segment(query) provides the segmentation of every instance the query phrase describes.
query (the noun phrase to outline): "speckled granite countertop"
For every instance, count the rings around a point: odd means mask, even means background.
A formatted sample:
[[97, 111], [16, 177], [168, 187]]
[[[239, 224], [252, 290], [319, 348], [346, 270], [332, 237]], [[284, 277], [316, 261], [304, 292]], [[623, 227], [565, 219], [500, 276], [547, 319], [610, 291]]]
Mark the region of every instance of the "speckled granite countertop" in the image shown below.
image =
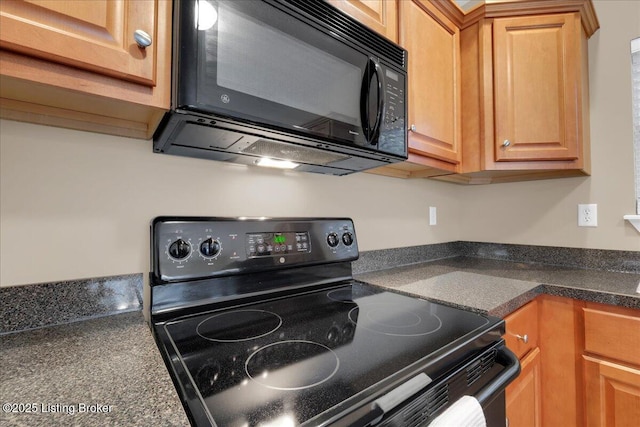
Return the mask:
[[561, 267], [467, 257], [456, 257], [441, 260], [422, 263], [359, 274], [354, 277], [359, 280], [405, 293], [415, 295], [450, 305], [503, 317], [542, 293], [640, 309], [640, 294], [635, 292], [640, 283], [640, 274], [622, 273]]
[[188, 426], [189, 423], [150, 331], [145, 323], [141, 312], [133, 312], [14, 334], [0, 336], [0, 358], [2, 365], [0, 398], [3, 405], [0, 415], [0, 426], [95, 426], [99, 425], [122, 426]]
[[[127, 426], [185, 426], [189, 423], [160, 354], [140, 311], [136, 311], [0, 336], [0, 356], [3, 363], [0, 379], [0, 399], [4, 409], [0, 413], [0, 426], [94, 426], [98, 425]], [[620, 273], [460, 256], [359, 274], [355, 279], [455, 306], [502, 317], [543, 293], [640, 309], [640, 294], [636, 293], [640, 278], [639, 273]], [[7, 300], [7, 294], [22, 296], [21, 289], [6, 293], [5, 311], [12, 314], [18, 299]], [[27, 328], [41, 324], [26, 322]], [[80, 286], [93, 291], [92, 286]], [[7, 331], [15, 330], [8, 324]]]

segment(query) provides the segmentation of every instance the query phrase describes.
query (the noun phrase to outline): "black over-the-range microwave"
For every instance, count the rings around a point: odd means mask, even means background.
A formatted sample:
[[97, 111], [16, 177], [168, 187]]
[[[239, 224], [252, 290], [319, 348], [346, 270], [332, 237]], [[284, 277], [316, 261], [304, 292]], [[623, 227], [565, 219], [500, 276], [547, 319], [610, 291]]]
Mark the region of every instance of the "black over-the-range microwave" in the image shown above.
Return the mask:
[[406, 96], [407, 90], [407, 52], [399, 46], [369, 29], [322, 0], [183, 0], [174, 2], [174, 34], [172, 84], [172, 105], [155, 134], [153, 146], [155, 152], [253, 165], [269, 165], [311, 172], [342, 175], [407, 160]]

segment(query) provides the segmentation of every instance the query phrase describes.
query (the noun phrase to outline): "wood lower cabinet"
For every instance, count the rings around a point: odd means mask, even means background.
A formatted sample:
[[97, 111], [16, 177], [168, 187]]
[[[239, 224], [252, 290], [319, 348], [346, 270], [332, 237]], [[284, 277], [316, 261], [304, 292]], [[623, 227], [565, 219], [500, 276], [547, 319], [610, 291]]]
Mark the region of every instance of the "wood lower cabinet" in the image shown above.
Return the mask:
[[398, 17], [397, 0], [328, 0], [326, 1], [368, 27], [389, 39], [397, 43], [398, 39]]
[[505, 318], [506, 326], [506, 332], [504, 338], [508, 348], [520, 359], [521, 367], [521, 372], [518, 378], [509, 385], [506, 390], [506, 415], [510, 427], [526, 427], [541, 426], [541, 402], [542, 398], [541, 387], [541, 354], [538, 344], [538, 333], [539, 327], [538, 316], [539, 302], [535, 300], [530, 302]]
[[568, 298], [546, 295], [542, 295], [537, 300], [539, 304], [539, 342], [541, 353], [541, 366], [542, 426], [583, 426], [583, 422], [582, 373], [581, 360], [582, 337], [582, 323], [579, 312], [582, 302]]
[[[521, 374], [506, 390], [507, 417], [511, 426], [577, 426], [600, 427], [636, 427], [640, 417], [640, 310], [581, 301], [568, 298], [542, 295], [505, 318], [506, 324], [505, 340], [508, 346], [521, 360]], [[527, 334], [527, 342], [520, 338]]]
[[[584, 372], [586, 408], [586, 425], [590, 427], [636, 427], [640, 422], [640, 367], [631, 367], [587, 356], [584, 356]], [[634, 343], [637, 348], [638, 343]]]
[[[172, 2], [168, 0], [104, 0], [82, 1], [56, 0], [8, 0], [0, 2], [0, 83], [1, 117], [53, 125], [149, 139], [170, 101], [171, 19]], [[145, 48], [139, 47], [134, 38], [135, 31], [142, 31], [150, 36], [150, 45]]]
[[518, 378], [506, 388], [506, 415], [509, 427], [538, 427], [542, 426], [541, 421], [541, 364], [540, 351], [537, 347], [521, 360], [521, 372]]
[[636, 427], [640, 421], [640, 311], [636, 310], [591, 303], [587, 303], [582, 310], [584, 321], [584, 353], [583, 358], [584, 380], [584, 395], [586, 412], [585, 423], [588, 427]]

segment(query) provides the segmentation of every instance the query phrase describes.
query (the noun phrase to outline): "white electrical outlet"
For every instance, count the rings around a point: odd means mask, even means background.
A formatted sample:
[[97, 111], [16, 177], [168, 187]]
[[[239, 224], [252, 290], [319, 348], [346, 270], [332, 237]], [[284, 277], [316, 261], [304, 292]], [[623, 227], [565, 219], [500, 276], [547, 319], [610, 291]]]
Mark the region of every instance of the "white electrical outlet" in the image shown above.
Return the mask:
[[597, 204], [578, 204], [578, 226], [585, 227], [597, 227]]
[[437, 211], [436, 207], [429, 207], [429, 225], [436, 225], [437, 223]]

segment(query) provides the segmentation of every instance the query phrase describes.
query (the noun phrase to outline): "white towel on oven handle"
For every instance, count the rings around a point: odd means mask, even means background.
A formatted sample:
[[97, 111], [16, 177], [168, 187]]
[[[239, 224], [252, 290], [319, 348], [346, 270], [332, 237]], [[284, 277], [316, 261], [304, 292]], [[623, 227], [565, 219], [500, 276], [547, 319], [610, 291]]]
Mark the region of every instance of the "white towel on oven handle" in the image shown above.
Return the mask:
[[471, 396], [463, 396], [448, 408], [428, 425], [428, 427], [486, 427], [486, 420], [481, 406], [477, 399]]

